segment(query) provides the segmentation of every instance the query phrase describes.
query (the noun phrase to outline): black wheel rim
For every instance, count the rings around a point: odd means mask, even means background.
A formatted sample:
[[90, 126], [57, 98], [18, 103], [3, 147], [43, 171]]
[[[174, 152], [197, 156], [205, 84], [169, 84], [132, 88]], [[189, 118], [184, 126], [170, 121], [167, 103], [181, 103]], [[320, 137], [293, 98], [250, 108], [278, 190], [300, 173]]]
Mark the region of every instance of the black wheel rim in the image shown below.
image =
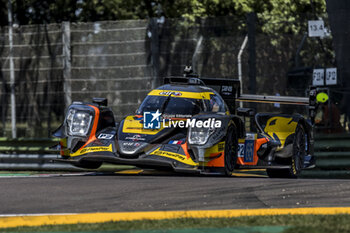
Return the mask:
[[293, 151], [294, 167], [298, 175], [303, 166], [305, 153], [305, 134], [303, 128], [299, 127], [298, 127], [295, 133], [295, 142], [293, 146]]
[[233, 134], [235, 134], [231, 131], [227, 136], [227, 138], [225, 147], [225, 164], [226, 172], [231, 172], [234, 170], [235, 162], [235, 157], [234, 153], [235, 149], [234, 137]]

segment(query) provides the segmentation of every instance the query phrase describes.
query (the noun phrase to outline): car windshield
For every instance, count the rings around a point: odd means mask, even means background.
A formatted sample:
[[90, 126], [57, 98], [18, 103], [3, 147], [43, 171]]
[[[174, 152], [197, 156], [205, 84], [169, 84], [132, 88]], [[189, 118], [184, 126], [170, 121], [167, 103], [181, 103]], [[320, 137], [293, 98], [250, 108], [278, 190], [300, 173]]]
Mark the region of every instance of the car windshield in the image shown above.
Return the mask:
[[[176, 115], [195, 115], [201, 112], [203, 108], [202, 107], [202, 101], [198, 99], [182, 98], [175, 97], [171, 96], [154, 96], [148, 95], [144, 100], [137, 111], [137, 114], [142, 114], [145, 112], [150, 112], [160, 110], [163, 114]], [[165, 101], [169, 101], [166, 104]]]

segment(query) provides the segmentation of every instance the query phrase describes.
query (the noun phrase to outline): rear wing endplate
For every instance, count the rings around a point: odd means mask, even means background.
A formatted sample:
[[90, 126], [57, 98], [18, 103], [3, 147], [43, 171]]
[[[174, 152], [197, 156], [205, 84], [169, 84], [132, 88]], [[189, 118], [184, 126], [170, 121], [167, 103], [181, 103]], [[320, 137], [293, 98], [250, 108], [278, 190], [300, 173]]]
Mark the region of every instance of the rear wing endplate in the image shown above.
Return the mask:
[[240, 89], [240, 81], [235, 79], [227, 79], [207, 78], [201, 78], [205, 85], [210, 87], [217, 91], [221, 96], [224, 100], [234, 100], [238, 98], [239, 97]]
[[173, 77], [168, 77], [164, 78], [164, 84], [173, 84], [204, 85], [209, 87], [217, 91], [224, 100], [231, 112], [235, 112], [235, 100], [239, 97], [240, 91], [240, 81], [237, 79], [227, 78], [209, 78], [187, 77], [182, 77], [177, 76]]

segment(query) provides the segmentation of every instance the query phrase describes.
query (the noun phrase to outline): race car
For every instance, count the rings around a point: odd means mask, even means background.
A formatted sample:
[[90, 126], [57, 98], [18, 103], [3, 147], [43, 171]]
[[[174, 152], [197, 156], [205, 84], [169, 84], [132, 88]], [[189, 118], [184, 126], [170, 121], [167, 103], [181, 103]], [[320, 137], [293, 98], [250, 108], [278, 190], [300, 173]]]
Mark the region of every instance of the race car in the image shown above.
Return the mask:
[[[94, 169], [100, 167], [103, 162], [124, 165], [131, 165], [141, 168], [162, 169], [185, 173], [212, 174], [219, 174], [230, 176], [235, 169], [246, 168], [266, 168], [269, 177], [298, 177], [302, 169], [311, 166], [313, 141], [312, 136], [312, 125], [301, 115], [294, 115], [263, 113], [254, 114], [254, 110], [247, 108], [236, 108], [236, 100], [249, 101], [249, 96], [244, 98], [240, 95], [240, 81], [233, 79], [216, 79], [200, 78], [188, 70], [183, 77], [171, 77], [165, 78], [165, 84], [155, 89], [150, 91], [137, 110], [135, 115], [128, 116], [116, 124], [112, 110], [107, 105], [107, 99], [101, 98], [94, 98], [92, 103], [74, 102], [68, 107], [63, 124], [52, 135], [61, 139], [59, 145], [61, 158], [55, 161], [70, 163], [78, 167]], [[244, 118], [254, 116], [258, 131], [247, 133]]]

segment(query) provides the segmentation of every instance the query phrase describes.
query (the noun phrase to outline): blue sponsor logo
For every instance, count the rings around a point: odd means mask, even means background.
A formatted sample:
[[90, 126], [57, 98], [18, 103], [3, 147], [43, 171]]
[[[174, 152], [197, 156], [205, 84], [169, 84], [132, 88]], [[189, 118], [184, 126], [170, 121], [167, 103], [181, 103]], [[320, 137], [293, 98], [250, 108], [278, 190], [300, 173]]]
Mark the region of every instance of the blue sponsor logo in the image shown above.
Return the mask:
[[245, 143], [245, 147], [244, 162], [253, 162], [254, 160], [254, 140], [246, 140]]
[[161, 112], [160, 114], [158, 109], [156, 112], [144, 112], [144, 115], [143, 120], [144, 118], [143, 127], [145, 129], [160, 129], [161, 123], [161, 119], [160, 121]]

